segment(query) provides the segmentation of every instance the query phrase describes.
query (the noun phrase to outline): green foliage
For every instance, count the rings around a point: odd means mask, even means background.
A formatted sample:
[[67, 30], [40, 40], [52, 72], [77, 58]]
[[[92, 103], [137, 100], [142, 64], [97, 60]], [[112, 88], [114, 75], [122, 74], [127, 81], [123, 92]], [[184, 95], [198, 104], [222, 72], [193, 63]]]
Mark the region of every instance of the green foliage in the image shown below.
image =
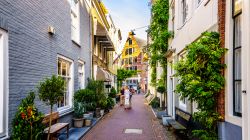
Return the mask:
[[102, 108], [100, 109], [105, 109], [107, 106], [107, 98], [105, 94], [101, 94], [100, 93], [99, 98], [97, 102], [98, 102], [98, 107]]
[[75, 117], [80, 118], [84, 117], [83, 116], [84, 111], [91, 111], [95, 109], [96, 107], [96, 103], [94, 103], [96, 100], [96, 96], [94, 92], [94, 91], [87, 89], [81, 89], [77, 91], [76, 92], [74, 95], [74, 113]]
[[[152, 69], [151, 77], [151, 81], [150, 81], [152, 86], [156, 86], [157, 84], [157, 79], [156, 67], [158, 62], [160, 63], [163, 68], [165, 68], [167, 61], [164, 55], [165, 55], [168, 49], [168, 40], [172, 35], [172, 33], [168, 31], [168, 27], [169, 13], [169, 0], [157, 0], [152, 6], [152, 17], [150, 27], [148, 31], [149, 34], [152, 40], [152, 44], [149, 47], [150, 58], [150, 65]], [[164, 76], [163, 79], [165, 79]]]
[[87, 86], [87, 89], [92, 90], [94, 93], [94, 100], [90, 102], [92, 103], [90, 104], [87, 105], [87, 110], [94, 110], [96, 107], [105, 108], [107, 104], [107, 98], [105, 93], [104, 92], [104, 82], [102, 81], [91, 80], [91, 82], [90, 80]]
[[107, 107], [108, 109], [113, 108], [115, 104], [114, 100], [110, 97], [108, 97], [107, 100]]
[[166, 90], [165, 86], [158, 86], [157, 88], [157, 92], [162, 93], [164, 93]]
[[137, 71], [135, 70], [130, 70], [122, 69], [118, 69], [117, 72], [117, 78], [118, 84], [118, 88], [119, 90], [122, 84], [122, 80], [123, 81], [127, 78], [131, 77], [137, 74]]
[[157, 97], [155, 97], [150, 103], [150, 104], [153, 108], [157, 108], [160, 107], [160, 99]]
[[109, 92], [109, 97], [113, 98], [117, 98], [116, 97], [117, 92], [114, 87], [112, 87], [110, 93]]
[[117, 80], [119, 81], [123, 81], [127, 78], [131, 77], [137, 74], [137, 71], [135, 70], [130, 70], [122, 69], [118, 69], [117, 72]]
[[81, 102], [74, 101], [74, 116], [77, 118], [83, 118], [84, 110], [84, 104]]
[[102, 81], [94, 80], [90, 80], [88, 83], [87, 87], [86, 88], [93, 91], [97, 94], [103, 93], [104, 91], [104, 82]]
[[225, 65], [226, 64], [221, 64], [221, 59], [226, 51], [226, 49], [220, 47], [219, 34], [215, 32], [204, 32], [200, 38], [196, 41], [187, 46], [186, 50], [187, 52], [186, 58], [180, 61], [173, 66], [176, 71], [175, 76], [179, 78], [179, 83], [176, 87], [176, 91], [180, 96], [182, 98], [187, 98], [192, 101], [195, 101], [198, 105], [198, 111], [194, 115], [194, 119], [199, 122], [205, 127], [204, 130], [198, 130], [194, 131], [194, 134], [204, 140], [209, 139], [213, 139], [217, 137], [216, 129], [217, 123], [222, 117], [216, 112], [216, 98], [222, 88], [223, 90], [225, 80], [221, 72]]
[[77, 91], [76, 92], [74, 95], [74, 100], [78, 102], [86, 103], [90, 103], [91, 102], [96, 101], [96, 97], [95, 92], [89, 89], [81, 89]]
[[[50, 78], [47, 78], [45, 81], [40, 83], [38, 87], [39, 96], [40, 100], [41, 100], [47, 104], [48, 105], [50, 105], [50, 113], [52, 113], [53, 105], [57, 103], [60, 98], [63, 98], [64, 94], [64, 92], [65, 86], [64, 88], [65, 83], [63, 79], [60, 77], [58, 77], [54, 75]], [[50, 114], [49, 129], [48, 131], [50, 132], [50, 131], [51, 125], [51, 116]], [[49, 132], [47, 139], [51, 138], [50, 137], [50, 134]]]
[[58, 100], [64, 96], [64, 80], [60, 77], [58, 77], [54, 75], [50, 78], [48, 78], [43, 82], [41, 82], [38, 88], [39, 96], [40, 99], [48, 105], [52, 106], [57, 103]]
[[16, 140], [23, 140], [21, 139], [29, 140], [33, 140], [31, 139], [37, 140], [41, 140], [42, 138], [42, 133], [45, 127], [42, 123], [43, 118], [43, 114], [40, 112], [39, 112], [34, 103], [35, 95], [35, 93], [34, 92], [30, 92], [28, 96], [24, 99], [22, 101], [18, 108], [18, 110], [16, 113], [15, 117], [12, 122], [12, 128], [13, 126], [11, 139]]

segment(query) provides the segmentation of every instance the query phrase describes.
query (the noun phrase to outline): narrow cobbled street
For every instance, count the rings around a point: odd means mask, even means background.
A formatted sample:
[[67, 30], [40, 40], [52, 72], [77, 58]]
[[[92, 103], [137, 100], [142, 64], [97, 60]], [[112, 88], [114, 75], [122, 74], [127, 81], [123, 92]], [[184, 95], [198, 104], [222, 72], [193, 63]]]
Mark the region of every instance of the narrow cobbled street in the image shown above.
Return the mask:
[[[154, 116], [151, 110], [144, 100], [144, 96], [142, 95], [134, 95], [132, 99], [132, 109], [130, 110], [124, 110], [124, 106], [116, 106], [114, 110], [110, 113], [105, 116], [102, 121], [98, 123], [82, 140], [157, 140], [164, 139], [164, 135], [162, 131], [160, 131], [161, 127], [158, 121], [154, 121]], [[128, 128], [129, 129], [134, 129], [129, 132]], [[127, 128], [127, 133], [125, 133]]]

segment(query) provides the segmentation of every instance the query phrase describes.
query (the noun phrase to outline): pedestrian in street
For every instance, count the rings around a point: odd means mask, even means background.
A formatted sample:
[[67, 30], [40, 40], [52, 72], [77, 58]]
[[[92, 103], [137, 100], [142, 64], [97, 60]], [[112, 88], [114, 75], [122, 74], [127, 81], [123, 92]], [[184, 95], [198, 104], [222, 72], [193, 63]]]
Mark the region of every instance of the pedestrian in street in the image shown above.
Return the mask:
[[129, 90], [128, 86], [125, 86], [124, 95], [125, 93], [125, 108], [123, 109], [130, 109], [131, 107], [131, 99], [130, 95], [131, 97], [131, 92]]
[[120, 102], [120, 106], [123, 106], [125, 101], [124, 91], [125, 91], [124, 87], [121, 88]]

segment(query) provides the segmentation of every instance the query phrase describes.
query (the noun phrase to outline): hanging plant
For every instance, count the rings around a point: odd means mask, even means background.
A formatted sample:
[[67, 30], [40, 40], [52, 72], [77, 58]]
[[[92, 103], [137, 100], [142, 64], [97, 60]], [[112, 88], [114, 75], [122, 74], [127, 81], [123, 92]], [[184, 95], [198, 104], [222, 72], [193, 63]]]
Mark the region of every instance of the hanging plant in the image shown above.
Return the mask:
[[[152, 6], [152, 15], [150, 27], [148, 31], [152, 41], [152, 43], [153, 44], [149, 45], [149, 50], [148, 48], [151, 57], [150, 58], [150, 66], [152, 70], [151, 77], [151, 85], [156, 87], [157, 79], [157, 73], [156, 68], [158, 63], [160, 63], [161, 67], [166, 68], [164, 67], [168, 64], [167, 63], [165, 56], [164, 56], [168, 49], [168, 40], [171, 36], [172, 35], [168, 30], [169, 11], [169, 0], [158, 0], [154, 2]], [[162, 76], [161, 79], [163, 79], [165, 82], [165, 77]]]
[[192, 101], [196, 102], [198, 105], [198, 112], [193, 113], [194, 119], [204, 126], [204, 130], [194, 130], [193, 133], [201, 139], [207, 140], [208, 139], [217, 139], [217, 124], [221, 117], [217, 112], [217, 108], [216, 98], [219, 93], [223, 89], [225, 80], [221, 72], [225, 68], [225, 64], [221, 64], [221, 59], [226, 51], [226, 49], [220, 47], [219, 34], [215, 32], [204, 32], [200, 38], [196, 41], [187, 46], [186, 50], [187, 54], [185, 58], [174, 65], [174, 68], [176, 72], [175, 76], [179, 78], [179, 82], [176, 87], [176, 91], [180, 96], [182, 98], [187, 98]]

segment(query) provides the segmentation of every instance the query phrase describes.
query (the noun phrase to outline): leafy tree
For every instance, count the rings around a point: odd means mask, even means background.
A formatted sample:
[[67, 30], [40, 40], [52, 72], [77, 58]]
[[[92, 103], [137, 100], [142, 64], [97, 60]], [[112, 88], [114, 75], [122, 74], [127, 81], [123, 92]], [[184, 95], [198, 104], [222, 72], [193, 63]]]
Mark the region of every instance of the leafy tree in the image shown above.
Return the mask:
[[90, 80], [87, 86], [87, 89], [92, 90], [94, 93], [94, 102], [92, 102], [92, 105], [95, 105], [96, 103], [96, 107], [101, 107], [102, 109], [103, 105], [104, 104], [105, 104], [106, 96], [104, 92], [104, 82], [102, 81], [94, 80]]
[[[172, 35], [172, 33], [168, 31], [168, 27], [169, 13], [169, 0], [157, 0], [153, 2], [152, 9], [151, 23], [148, 32], [151, 38], [152, 42], [152, 44], [150, 44], [148, 49], [150, 54], [150, 66], [152, 70], [151, 77], [151, 82], [150, 80], [151, 85], [156, 87], [157, 85], [157, 73], [156, 68], [158, 64], [164, 69], [167, 67], [167, 60], [165, 56], [165, 55], [168, 50], [168, 40]], [[164, 73], [161, 77], [162, 80], [166, 81], [165, 76], [166, 78], [166, 70], [164, 70]], [[165, 83], [164, 86], [166, 85]]]
[[[65, 82], [64, 81], [61, 77], [58, 77], [54, 75], [50, 78], [45, 79], [45, 81], [40, 83], [38, 87], [39, 96], [40, 100], [41, 100], [46, 103], [46, 104], [50, 106], [50, 114], [53, 114], [52, 113], [53, 109], [53, 105], [57, 103], [59, 99], [63, 97], [64, 95], [64, 86]], [[51, 121], [51, 115], [50, 115], [49, 127], [47, 140], [49, 140], [50, 135]]]
[[221, 64], [221, 59], [226, 51], [226, 49], [220, 47], [219, 34], [215, 32], [204, 32], [198, 40], [194, 42], [187, 46], [186, 50], [187, 54], [185, 59], [179, 61], [174, 67], [176, 71], [175, 76], [179, 78], [179, 82], [176, 87], [176, 91], [180, 96], [182, 98], [187, 98], [192, 101], [195, 101], [198, 105], [198, 112], [194, 112], [194, 119], [202, 124], [204, 128], [203, 130], [197, 130], [193, 131], [195, 136], [197, 136], [204, 140], [213, 140], [217, 139], [217, 123], [221, 118], [217, 111], [216, 100], [217, 96], [223, 88], [225, 80], [221, 72], [225, 68], [225, 64]]
[[118, 69], [117, 72], [118, 88], [119, 90], [122, 84], [122, 80], [123, 82], [124, 80], [137, 74], [137, 71], [135, 70], [130, 70], [122, 69]]

